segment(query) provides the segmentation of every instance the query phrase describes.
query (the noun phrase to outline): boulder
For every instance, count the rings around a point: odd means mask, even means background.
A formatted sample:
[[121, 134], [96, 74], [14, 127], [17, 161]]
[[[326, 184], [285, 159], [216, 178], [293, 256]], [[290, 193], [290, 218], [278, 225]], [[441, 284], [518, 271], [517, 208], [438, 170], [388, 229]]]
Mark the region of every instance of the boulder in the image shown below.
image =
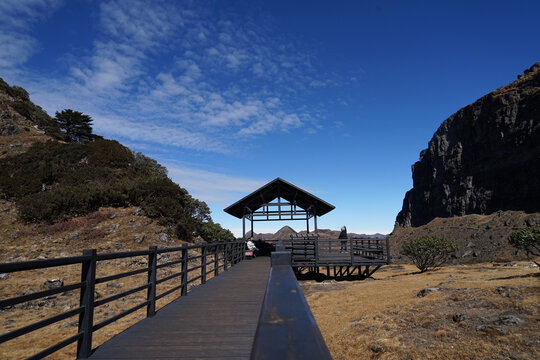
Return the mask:
[[416, 296], [419, 297], [423, 297], [432, 292], [440, 291], [441, 289], [438, 287], [435, 287], [431, 288], [426, 288], [419, 291]]
[[59, 279], [49, 279], [45, 281], [43, 285], [46, 289], [54, 289], [62, 287], [64, 284], [63, 280]]

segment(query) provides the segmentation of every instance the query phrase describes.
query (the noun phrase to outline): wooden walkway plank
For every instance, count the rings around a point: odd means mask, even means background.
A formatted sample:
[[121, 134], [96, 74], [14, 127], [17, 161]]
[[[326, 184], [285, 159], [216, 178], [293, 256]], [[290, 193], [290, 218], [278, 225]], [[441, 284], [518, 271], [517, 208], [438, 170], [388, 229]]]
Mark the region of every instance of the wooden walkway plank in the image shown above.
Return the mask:
[[156, 360], [185, 359], [249, 359], [268, 280], [270, 265], [270, 259], [266, 257], [259, 257], [255, 259], [243, 261], [225, 272], [192, 290], [188, 295], [175, 300], [157, 312], [154, 317], [145, 319], [117, 335], [96, 349], [90, 359], [152, 359]]

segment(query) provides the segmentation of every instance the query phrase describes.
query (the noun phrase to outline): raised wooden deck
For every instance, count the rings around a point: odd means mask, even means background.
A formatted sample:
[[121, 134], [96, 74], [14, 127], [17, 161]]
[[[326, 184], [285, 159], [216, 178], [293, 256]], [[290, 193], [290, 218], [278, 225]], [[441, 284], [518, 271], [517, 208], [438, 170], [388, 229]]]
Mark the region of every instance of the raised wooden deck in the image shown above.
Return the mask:
[[97, 348], [90, 359], [245, 359], [249, 359], [268, 280], [271, 260], [267, 257], [258, 258], [244, 261], [213, 279], [191, 291], [187, 296], [181, 297], [158, 311], [154, 317], [147, 318], [122, 332]]

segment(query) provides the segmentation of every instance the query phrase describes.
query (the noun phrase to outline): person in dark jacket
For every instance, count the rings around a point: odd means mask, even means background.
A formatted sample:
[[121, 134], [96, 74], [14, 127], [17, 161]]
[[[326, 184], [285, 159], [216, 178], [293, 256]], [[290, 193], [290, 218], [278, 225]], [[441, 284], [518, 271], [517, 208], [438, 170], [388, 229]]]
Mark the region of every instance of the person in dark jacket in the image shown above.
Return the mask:
[[348, 237], [347, 233], [346, 226], [343, 226], [339, 235], [338, 239], [342, 239], [341, 244], [340, 252], [347, 251], [347, 243]]

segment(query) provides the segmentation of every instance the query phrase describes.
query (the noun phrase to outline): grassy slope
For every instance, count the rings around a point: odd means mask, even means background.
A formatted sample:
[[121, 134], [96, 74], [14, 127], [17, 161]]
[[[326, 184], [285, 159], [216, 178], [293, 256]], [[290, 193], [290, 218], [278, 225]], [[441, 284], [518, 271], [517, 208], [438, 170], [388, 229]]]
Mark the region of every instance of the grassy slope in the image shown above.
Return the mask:
[[[487, 263], [474, 265], [447, 266], [437, 271], [418, 274], [416, 268], [410, 265], [390, 265], [374, 275], [375, 280], [352, 283], [322, 284], [304, 282], [302, 286], [307, 295], [307, 300], [335, 360], [379, 358], [390, 359], [540, 359], [540, 334], [538, 330], [540, 319], [540, 285], [538, 268], [531, 268], [531, 263], [521, 262], [516, 264]], [[525, 321], [521, 326], [498, 326], [499, 330], [488, 328], [477, 330], [478, 326], [487, 325], [482, 319], [507, 314], [514, 315]], [[422, 297], [415, 296], [423, 288], [440, 286], [441, 290]], [[457, 313], [465, 314], [467, 318], [460, 322], [453, 321], [453, 316]], [[507, 335], [502, 335], [498, 331], [508, 331]]]

